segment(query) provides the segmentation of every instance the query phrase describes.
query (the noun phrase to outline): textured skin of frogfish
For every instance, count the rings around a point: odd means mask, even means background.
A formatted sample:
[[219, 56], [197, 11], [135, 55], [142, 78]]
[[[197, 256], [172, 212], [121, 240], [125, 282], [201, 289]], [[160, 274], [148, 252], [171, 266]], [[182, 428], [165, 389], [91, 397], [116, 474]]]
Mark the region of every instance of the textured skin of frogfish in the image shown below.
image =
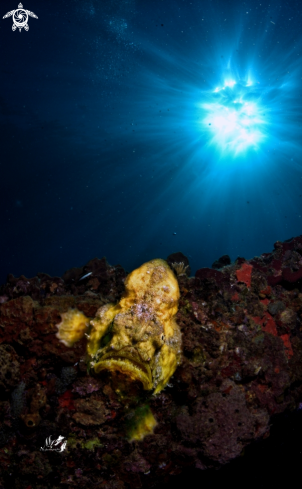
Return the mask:
[[85, 335], [88, 337], [87, 350], [90, 360], [90, 365], [96, 373], [105, 370], [122, 373], [127, 381], [139, 381], [145, 390], [154, 390], [153, 394], [158, 394], [165, 386], [181, 361], [181, 332], [175, 318], [178, 308], [178, 302], [180, 294], [177, 279], [165, 260], [155, 259], [144, 264], [130, 273], [125, 280], [125, 291], [119, 303], [115, 304], [109, 303], [99, 308], [94, 319], [88, 318], [80, 311], [73, 309], [62, 315], [62, 322], [57, 325], [58, 329], [57, 337], [67, 346], [71, 346]]

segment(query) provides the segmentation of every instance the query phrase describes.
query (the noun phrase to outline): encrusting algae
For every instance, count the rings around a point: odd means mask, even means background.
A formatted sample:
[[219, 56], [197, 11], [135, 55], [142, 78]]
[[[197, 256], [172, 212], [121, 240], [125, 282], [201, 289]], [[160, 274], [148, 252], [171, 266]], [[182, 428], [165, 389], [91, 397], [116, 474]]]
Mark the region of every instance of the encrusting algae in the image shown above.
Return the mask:
[[71, 346], [82, 338], [86, 332], [88, 338], [87, 351], [91, 360], [90, 364], [96, 373], [105, 370], [122, 373], [126, 377], [126, 381], [140, 381], [146, 391], [154, 389], [153, 394], [157, 394], [165, 387], [181, 360], [181, 333], [175, 318], [178, 308], [178, 302], [180, 294], [177, 280], [167, 262], [161, 259], [154, 259], [144, 264], [129, 274], [125, 281], [125, 291], [119, 303], [115, 304], [110, 303], [99, 308], [94, 319], [90, 320], [80, 311], [73, 309], [62, 315], [62, 322], [57, 325], [58, 329], [57, 338], [67, 346]]

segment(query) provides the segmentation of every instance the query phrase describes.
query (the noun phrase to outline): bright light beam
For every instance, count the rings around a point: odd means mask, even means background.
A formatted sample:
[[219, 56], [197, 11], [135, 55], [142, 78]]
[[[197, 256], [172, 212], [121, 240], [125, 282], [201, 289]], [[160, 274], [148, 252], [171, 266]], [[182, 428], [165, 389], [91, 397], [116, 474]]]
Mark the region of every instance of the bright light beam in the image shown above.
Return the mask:
[[256, 102], [251, 100], [260, 99], [260, 89], [255, 89], [250, 79], [244, 83], [226, 80], [223, 87], [216, 87], [211, 94], [212, 103], [202, 103], [202, 108], [205, 112], [202, 124], [207, 126], [210, 132], [210, 143], [215, 145], [225, 154], [232, 153], [234, 157], [251, 148], [258, 149], [260, 144], [265, 138], [263, 131], [266, 123], [261, 114], [263, 111]]

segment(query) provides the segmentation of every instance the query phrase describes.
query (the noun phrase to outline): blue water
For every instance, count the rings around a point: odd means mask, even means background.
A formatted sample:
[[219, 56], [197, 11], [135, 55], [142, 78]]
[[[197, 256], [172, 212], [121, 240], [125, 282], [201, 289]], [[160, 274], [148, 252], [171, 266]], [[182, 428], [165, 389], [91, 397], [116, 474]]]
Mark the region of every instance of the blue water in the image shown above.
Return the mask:
[[[83, 265], [92, 258], [106, 256], [111, 265], [119, 263], [128, 271], [153, 258], [166, 258], [170, 253], [181, 251], [189, 258], [193, 274], [198, 268], [208, 267], [223, 254], [248, 258], [273, 250], [273, 242], [301, 234], [302, 205], [302, 7], [298, 1], [154, 0], [67, 1], [59, 2], [28, 0], [24, 7], [39, 16], [28, 20], [29, 31], [12, 30], [12, 17], [0, 20], [0, 38], [2, 49], [0, 68], [0, 142], [1, 256], [0, 283], [4, 283], [8, 274], [34, 276], [38, 271], [60, 276], [69, 268]], [[17, 1], [1, 1], [1, 16], [17, 7]]]

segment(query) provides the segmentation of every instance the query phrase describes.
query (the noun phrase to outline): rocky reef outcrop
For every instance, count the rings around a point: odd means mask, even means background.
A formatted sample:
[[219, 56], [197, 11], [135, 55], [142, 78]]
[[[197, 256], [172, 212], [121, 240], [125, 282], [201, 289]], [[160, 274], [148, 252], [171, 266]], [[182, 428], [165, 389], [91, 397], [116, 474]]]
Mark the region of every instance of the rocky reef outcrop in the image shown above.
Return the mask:
[[[176, 317], [182, 336], [182, 360], [166, 387], [157, 395], [129, 383], [117, 389], [108, 371], [95, 375], [87, 366], [85, 337], [69, 348], [61, 343], [56, 335], [62, 314], [73, 307], [92, 319], [100, 307], [108, 303], [117, 303], [121, 298], [127, 273], [120, 265], [110, 267], [105, 258], [92, 260], [84, 267], [68, 270], [61, 278], [40, 274], [33, 278], [8, 276], [7, 282], [0, 289], [0, 487], [33, 488], [83, 488], [88, 486], [107, 489], [150, 488], [161, 482], [166, 482], [189, 467], [202, 470], [222, 467], [239, 457], [247, 446], [269, 436], [272, 423], [279, 415], [296, 410], [302, 400], [302, 235], [287, 241], [274, 243], [274, 251], [249, 260], [238, 258], [233, 264], [226, 260], [217, 260], [211, 269], [202, 267], [192, 278], [183, 272], [189, 264], [182, 259], [183, 267], [175, 265], [178, 254], [171, 256], [180, 291], [179, 307]], [[149, 412], [156, 421], [154, 429], [141, 440], [130, 441], [128, 431], [147, 418]]]

